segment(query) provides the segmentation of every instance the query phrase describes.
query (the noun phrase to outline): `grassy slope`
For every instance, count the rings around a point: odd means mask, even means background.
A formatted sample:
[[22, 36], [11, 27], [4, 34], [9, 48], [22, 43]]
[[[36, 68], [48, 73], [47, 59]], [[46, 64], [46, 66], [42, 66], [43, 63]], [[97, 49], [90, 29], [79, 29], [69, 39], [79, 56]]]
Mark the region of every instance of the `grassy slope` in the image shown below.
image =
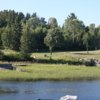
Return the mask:
[[[20, 81], [24, 81], [41, 80], [85, 80], [100, 79], [100, 68], [98, 67], [93, 67], [77, 66], [73, 66], [65, 64], [31, 64], [25, 67], [21, 67], [19, 66], [22, 71], [23, 72], [19, 71], [20, 72], [16, 71], [11, 71], [1, 70], [0, 73], [0, 80], [7, 80]], [[89, 59], [91, 58], [100, 59], [100, 51], [90, 51], [90, 54], [88, 54], [85, 52], [57, 52], [53, 53], [53, 59], [58, 60], [58, 59], [69, 60], [78, 60], [82, 58], [83, 59]], [[49, 56], [49, 53], [33, 53], [32, 56], [36, 56], [36, 59], [49, 59], [49, 57], [46, 57], [43, 55], [47, 54], [45, 55]], [[5, 53], [8, 53], [6, 54], [12, 53], [12, 51], [10, 52], [10, 51]]]
[[21, 81], [25, 81], [40, 80], [85, 80], [100, 79], [100, 68], [98, 67], [92, 67], [76, 66], [61, 65], [49, 64], [33, 64], [25, 67], [21, 67], [19, 68], [23, 71], [22, 72], [18, 71], [3, 71], [3, 69], [0, 73], [0, 80], [6, 80]]
[[[100, 59], [100, 50], [96, 50], [98, 51], [89, 51], [89, 53], [88, 55], [86, 51], [82, 51], [76, 52], [77, 51], [73, 52], [53, 52], [52, 58], [55, 60], [61, 59], [62, 60], [77, 60], [81, 58], [84, 59], [90, 59], [91, 58]], [[49, 59], [49, 53], [32, 53], [31, 57], [32, 56], [35, 56], [37, 60], [38, 59]], [[16, 54], [17, 53], [17, 54], [19, 53], [14, 51], [12, 50], [1, 50], [5, 53], [4, 54], [8, 55], [12, 54]], [[48, 57], [43, 56], [46, 54]]]
[[[60, 59], [67, 60], [73, 60], [77, 59], [77, 60], [81, 58], [84, 59], [92, 59], [90, 58], [100, 59], [100, 50], [96, 50], [98, 51], [90, 51], [88, 55], [86, 51], [72, 52], [54, 52], [52, 56], [52, 58], [56, 60]], [[49, 53], [33, 53], [32, 56], [36, 56], [36, 58], [41, 59], [49, 59]], [[48, 57], [43, 56], [46, 54]]]

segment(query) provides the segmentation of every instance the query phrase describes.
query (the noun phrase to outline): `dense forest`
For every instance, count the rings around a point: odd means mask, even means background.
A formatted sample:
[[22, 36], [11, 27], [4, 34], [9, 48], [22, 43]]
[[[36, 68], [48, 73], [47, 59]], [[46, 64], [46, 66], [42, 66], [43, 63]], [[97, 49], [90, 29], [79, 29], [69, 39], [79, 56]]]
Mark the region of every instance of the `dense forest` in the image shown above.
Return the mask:
[[3, 10], [5, 11], [0, 11], [0, 48], [3, 49], [9, 49], [17, 51], [21, 51], [23, 53], [29, 53], [37, 51], [44, 51], [49, 49], [50, 51], [54, 50], [59, 51], [78, 50], [95, 50], [100, 49], [100, 26], [95, 27], [95, 24], [90, 24], [89, 26], [85, 26], [83, 21], [79, 20], [75, 14], [74, 13], [70, 13], [65, 20], [62, 26], [59, 26], [56, 18], [52, 17], [49, 18], [47, 23], [45, 20], [46, 19], [42, 17], [38, 17], [36, 13], [30, 14], [31, 13], [27, 13], [25, 16], [22, 12], [16, 12], [13, 10]]

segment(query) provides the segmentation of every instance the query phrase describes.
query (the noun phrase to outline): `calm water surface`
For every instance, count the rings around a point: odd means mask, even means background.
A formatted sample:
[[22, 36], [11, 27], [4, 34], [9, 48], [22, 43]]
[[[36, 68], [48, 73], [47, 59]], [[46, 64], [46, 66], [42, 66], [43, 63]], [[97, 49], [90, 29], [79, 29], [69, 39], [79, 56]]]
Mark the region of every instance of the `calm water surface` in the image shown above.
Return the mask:
[[12, 90], [15, 92], [13, 93], [14, 92], [8, 93], [10, 92], [6, 93], [0, 93], [0, 100], [37, 100], [39, 98], [44, 99], [48, 99], [59, 100], [61, 96], [68, 95], [76, 95], [78, 96], [78, 100], [100, 100], [100, 81], [80, 81], [76, 82], [60, 81], [56, 82], [50, 81], [38, 81], [36, 82], [0, 82], [0, 89], [9, 90], [9, 91]]

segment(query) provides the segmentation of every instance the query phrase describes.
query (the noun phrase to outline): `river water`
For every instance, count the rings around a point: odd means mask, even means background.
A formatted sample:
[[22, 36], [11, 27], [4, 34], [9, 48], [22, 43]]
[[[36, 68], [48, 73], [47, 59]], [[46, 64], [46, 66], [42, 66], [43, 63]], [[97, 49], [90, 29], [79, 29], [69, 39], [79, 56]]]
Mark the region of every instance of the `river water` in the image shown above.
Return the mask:
[[58, 82], [52, 81], [45, 81], [29, 82], [2, 82], [1, 80], [0, 85], [0, 89], [9, 91], [7, 92], [0, 92], [0, 100], [34, 100], [43, 99], [47, 100], [45, 99], [59, 100], [61, 96], [70, 95], [77, 95], [78, 97], [78, 99], [76, 100], [100, 100], [100, 81], [74, 81], [70, 82], [66, 81], [56, 81]]

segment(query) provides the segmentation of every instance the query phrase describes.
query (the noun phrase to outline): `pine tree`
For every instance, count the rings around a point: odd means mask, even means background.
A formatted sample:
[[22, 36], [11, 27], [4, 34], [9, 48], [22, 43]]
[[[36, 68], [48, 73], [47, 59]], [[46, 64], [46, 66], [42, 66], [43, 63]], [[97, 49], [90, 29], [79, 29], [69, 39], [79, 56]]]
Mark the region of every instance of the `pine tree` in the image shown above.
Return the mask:
[[7, 26], [5, 29], [5, 31], [3, 32], [1, 37], [4, 48], [9, 49], [11, 48], [12, 38], [12, 33], [11, 35], [12, 32], [11, 27]]
[[31, 40], [32, 36], [30, 31], [30, 27], [28, 25], [24, 25], [23, 27], [21, 39], [21, 48], [20, 46], [21, 53], [25, 58], [26, 56], [26, 58], [30, 56], [32, 43]]

